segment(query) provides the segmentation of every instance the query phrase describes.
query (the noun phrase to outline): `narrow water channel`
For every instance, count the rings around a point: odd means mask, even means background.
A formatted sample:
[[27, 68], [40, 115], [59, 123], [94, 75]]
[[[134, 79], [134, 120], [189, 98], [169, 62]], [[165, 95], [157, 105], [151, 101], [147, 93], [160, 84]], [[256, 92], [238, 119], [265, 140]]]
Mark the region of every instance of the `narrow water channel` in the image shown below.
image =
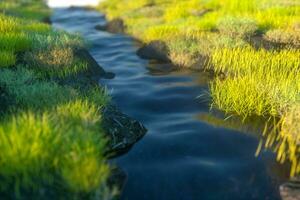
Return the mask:
[[133, 39], [128, 36], [108, 33], [95, 30], [96, 25], [105, 23], [104, 16], [94, 11], [82, 9], [56, 9], [53, 14], [52, 20], [55, 27], [72, 32], [79, 32], [91, 45], [90, 52], [101, 66], [107, 71], [115, 73], [115, 78], [110, 80], [100, 80], [101, 84], [106, 86], [112, 95], [114, 103], [126, 113], [142, 122], [149, 130], [146, 136], [126, 154], [112, 161], [123, 169], [127, 173], [128, 178], [122, 194], [122, 200], [279, 200], [278, 186], [282, 179], [280, 169], [275, 162], [275, 156], [269, 152], [262, 153], [259, 157], [254, 157], [259, 140], [254, 136], [223, 128], [218, 128], [201, 121], [197, 116], [202, 113], [209, 113], [209, 103], [201, 101], [196, 97], [207, 92], [207, 82], [208, 78], [205, 73], [186, 71], [172, 71], [139, 58], [135, 54], [137, 47]]

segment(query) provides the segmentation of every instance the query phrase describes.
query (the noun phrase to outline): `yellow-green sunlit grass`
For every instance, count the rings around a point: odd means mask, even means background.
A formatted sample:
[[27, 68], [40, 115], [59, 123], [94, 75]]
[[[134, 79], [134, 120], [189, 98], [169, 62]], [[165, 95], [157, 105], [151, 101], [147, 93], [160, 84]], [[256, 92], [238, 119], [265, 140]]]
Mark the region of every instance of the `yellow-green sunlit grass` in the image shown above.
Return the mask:
[[267, 51], [263, 49], [257, 50], [250, 48], [225, 49], [217, 50], [213, 53], [211, 66], [218, 72], [225, 72], [229, 77], [224, 80], [218, 79], [211, 84], [211, 92], [213, 97], [214, 105], [224, 110], [229, 113], [237, 113], [243, 116], [256, 115], [274, 115], [280, 116], [289, 105], [299, 100], [300, 86], [299, 80], [300, 76], [299, 68], [300, 64], [299, 55], [300, 57], [300, 51], [295, 49], [288, 49], [276, 51]]
[[299, 153], [300, 149], [299, 142], [299, 122], [300, 116], [299, 107], [299, 103], [295, 103], [294, 105], [290, 105], [289, 109], [285, 111], [280, 120], [270, 120], [266, 127], [272, 127], [271, 131], [267, 129], [264, 132], [265, 140], [260, 142], [259, 149], [263, 147], [272, 149], [273, 151], [277, 153], [277, 158], [278, 162], [283, 163], [289, 161], [291, 169], [290, 170], [290, 174], [292, 177], [300, 173], [300, 164]]
[[164, 19], [168, 22], [173, 21], [175, 21], [182, 18], [186, 18], [190, 16], [194, 13], [200, 12], [200, 11], [205, 8], [202, 7], [204, 4], [197, 0], [192, 0], [188, 1], [177, 1], [177, 2], [172, 4], [165, 9]]
[[46, 34], [50, 32], [52, 27], [47, 24], [40, 23], [34, 22], [26, 24], [22, 27], [24, 31], [31, 33], [42, 33]]
[[298, 103], [293, 105], [289, 108], [289, 109], [283, 116], [280, 123], [280, 128], [279, 132], [277, 136], [277, 141], [281, 141], [277, 144], [277, 148], [278, 154], [277, 159], [281, 162], [288, 160], [292, 163], [291, 169], [291, 175], [294, 176], [294, 175], [299, 173], [300, 171], [300, 160], [299, 156], [300, 146], [299, 147], [300, 135], [299, 133], [300, 129], [299, 123], [300, 117], [300, 108]]
[[0, 33], [12, 32], [18, 30], [18, 22], [19, 22], [18, 20], [11, 17], [8, 17], [2, 14], [0, 14]]
[[170, 37], [170, 35], [176, 35], [179, 31], [178, 27], [171, 25], [167, 25], [169, 26], [157, 26], [151, 27], [146, 31], [145, 40], [148, 41], [154, 40], [157, 39], [166, 39]]
[[26, 50], [30, 49], [31, 45], [31, 41], [27, 35], [23, 33], [16, 33], [12, 32], [10, 33], [4, 33], [0, 35], [0, 48], [3, 50], [8, 50], [16, 52], [22, 52]]
[[[101, 186], [106, 179], [109, 173], [108, 167], [103, 156], [103, 151], [106, 141], [101, 133], [100, 119], [100, 115], [98, 107], [86, 101], [77, 101], [70, 103], [61, 105], [52, 111], [46, 112], [42, 114], [22, 113], [15, 117], [9, 118], [0, 124], [0, 132], [1, 166], [0, 168], [2, 192], [6, 190], [14, 190], [16, 195], [20, 189], [28, 189], [36, 192], [44, 186], [51, 190], [47, 185], [58, 183], [70, 191], [83, 192], [93, 192]], [[13, 188], [8, 188], [13, 181], [19, 183]], [[80, 109], [80, 115], [74, 115], [74, 109]], [[43, 182], [46, 185], [38, 185]]]
[[[6, 0], [0, 3], [0, 11], [5, 14], [0, 14], [0, 66], [1, 104], [6, 106], [1, 114], [0, 125], [0, 196], [6, 199], [23, 199], [28, 198], [28, 194], [37, 199], [46, 199], [50, 197], [61, 199], [102, 199], [104, 193], [111, 192], [106, 187], [106, 181], [111, 172], [104, 155], [107, 148], [107, 143], [101, 123], [101, 112], [103, 107], [107, 105], [109, 98], [104, 90], [87, 78], [77, 83], [75, 76], [78, 72], [87, 69], [85, 62], [74, 55], [74, 48], [79, 49], [86, 46], [80, 37], [61, 32], [52, 30], [50, 26], [36, 21], [44, 18], [48, 10], [41, 0], [20, 1], [16, 0]], [[66, 80], [66, 75], [74, 75], [73, 79]], [[22, 64], [16, 64], [16, 58]]]
[[[56, 181], [64, 181], [59, 184], [75, 193], [82, 192], [92, 193], [102, 187], [109, 173], [109, 169], [104, 160], [103, 156], [106, 141], [103, 137], [103, 132], [101, 126], [101, 108], [106, 105], [109, 100], [104, 92], [98, 89], [91, 89], [83, 93], [68, 86], [62, 86], [50, 81], [36, 79], [35, 73], [20, 66], [16, 69], [2, 69], [0, 75], [0, 85], [6, 85], [7, 94], [15, 99], [13, 103], [10, 107], [11, 114], [6, 116], [6, 120], [0, 122], [0, 136], [1, 162], [0, 173], [3, 178], [0, 182], [4, 193], [10, 191], [12, 195], [17, 195], [19, 190], [39, 190], [44, 186], [51, 190], [53, 185], [57, 184], [55, 179], [60, 178]], [[9, 188], [14, 181], [19, 183], [11, 188], [16, 190], [12, 192]], [[29, 109], [29, 113], [23, 113]], [[10, 145], [10, 141], [15, 141]], [[22, 154], [18, 152], [22, 150]], [[35, 182], [37, 180], [42, 182]]]
[[253, 18], [257, 20], [259, 25], [260, 29], [264, 30], [277, 29], [279, 28], [284, 29], [289, 28], [295, 25], [300, 19], [300, 6], [294, 6], [292, 7], [277, 7], [271, 8], [264, 10], [262, 10], [258, 12], [253, 15]]
[[[293, 3], [285, 3], [285, 0], [280, 0], [270, 3], [270, 0], [255, 1], [251, 0], [240, 1], [238, 0], [227, 0], [223, 1], [215, 0], [203, 1], [187, 0], [183, 1], [155, 0], [150, 1], [142, 0], [134, 1], [122, 0], [120, 1], [106, 1], [100, 4], [99, 9], [104, 10], [109, 17], [109, 18], [118, 17], [123, 18], [129, 27], [130, 33], [147, 41], [154, 38], [156, 34], [159, 38], [161, 31], [167, 29], [170, 37], [178, 32], [178, 29], [183, 30], [197, 26], [197, 30], [203, 30], [210, 31], [216, 28], [218, 22], [227, 16], [231, 16], [235, 18], [246, 18], [253, 21], [256, 21], [260, 31], [265, 31], [276, 28], [285, 29], [291, 27], [299, 20], [300, 14], [300, 5]], [[155, 15], [148, 15], [149, 12], [142, 13], [146, 8], [149, 10], [158, 10], [165, 14]], [[156, 22], [155, 24], [146, 22], [150, 19]], [[169, 29], [170, 26], [176, 26], [172, 30]], [[160, 31], [153, 31], [153, 29], [159, 29]], [[139, 26], [135, 26], [136, 22], [138, 22]], [[146, 5], [152, 5], [148, 8]], [[165, 37], [160, 38], [165, 40]]]

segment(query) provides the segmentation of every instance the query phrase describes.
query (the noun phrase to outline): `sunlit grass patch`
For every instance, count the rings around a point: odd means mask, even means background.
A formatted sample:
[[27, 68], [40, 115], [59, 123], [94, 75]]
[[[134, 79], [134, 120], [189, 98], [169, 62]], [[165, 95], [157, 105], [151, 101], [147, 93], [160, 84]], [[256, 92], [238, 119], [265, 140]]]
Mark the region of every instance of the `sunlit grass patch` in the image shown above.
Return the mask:
[[[42, 114], [24, 113], [12, 118], [6, 119], [5, 123], [0, 123], [0, 137], [1, 161], [0, 174], [4, 178], [0, 180], [2, 193], [13, 190], [11, 195], [25, 195], [20, 191], [29, 190], [38, 196], [43, 197], [43, 193], [37, 192], [43, 188], [53, 193], [62, 191], [52, 186], [59, 183], [60, 188], [73, 193], [66, 194], [69, 195], [75, 195], [80, 192], [92, 193], [100, 189], [102, 185], [108, 176], [109, 172], [108, 166], [105, 162], [103, 151], [105, 147], [106, 141], [101, 133], [99, 113], [90, 103], [87, 107], [85, 102], [75, 102], [76, 108], [80, 108], [82, 113], [81, 116], [73, 117], [67, 113], [72, 111], [73, 107], [68, 106], [64, 108], [64, 115], [61, 114], [61, 108], [58, 107], [58, 112], [54, 111], [46, 112]], [[85, 118], [86, 114], [91, 118]]]
[[295, 23], [299, 22], [300, 18], [300, 6], [293, 6], [291, 7], [272, 7], [265, 10], [260, 10], [260, 11], [253, 14], [253, 18], [257, 20], [260, 29], [266, 31], [272, 29], [284, 29], [292, 27]]
[[[300, 108], [298, 103], [295, 104], [290, 106], [290, 107], [284, 114], [280, 122], [280, 126], [277, 134], [277, 147], [276, 149], [278, 153], [277, 156], [278, 161], [282, 163], [288, 160], [289, 161], [291, 162], [291, 176], [293, 176], [299, 173], [300, 173], [300, 161], [299, 154], [300, 148], [299, 144], [300, 140], [299, 128], [300, 128], [299, 124], [300, 116]], [[272, 143], [270, 143], [266, 145], [272, 145]]]
[[170, 37], [179, 33], [179, 28], [175, 26], [171, 25], [165, 25], [163, 26], [157, 26], [151, 27], [145, 31], [145, 35], [144, 37], [146, 41], [149, 41], [157, 39], [166, 39]]
[[295, 49], [275, 51], [267, 51], [262, 49], [258, 51], [250, 48], [243, 49], [228, 49], [218, 50], [213, 54], [211, 66], [218, 72], [225, 72], [229, 77], [224, 80], [217, 79], [211, 86], [211, 92], [213, 97], [214, 105], [229, 113], [237, 113], [243, 116], [258, 115], [267, 115], [280, 116], [289, 105], [299, 101], [300, 85], [298, 81], [300, 77], [299, 69], [300, 63], [299, 57], [300, 51]]
[[29, 23], [23, 26], [23, 31], [24, 31], [28, 32], [32, 34], [33, 33], [42, 33], [46, 34], [50, 32], [51, 30], [52, 32], [52, 29], [50, 25], [42, 23], [37, 23], [31, 22], [33, 23]]
[[5, 1], [0, 2], [0, 11], [4, 12], [5, 14], [21, 18], [24, 18], [32, 20], [41, 21], [43, 20], [50, 15], [50, 11], [44, 3], [44, 2], [39, 0], [37, 1], [33, 0], [25, 1], [3, 0]]
[[25, 59], [29, 68], [35, 69], [41, 76], [50, 76], [65, 77], [71, 75], [75, 75], [80, 72], [85, 71], [88, 67], [86, 62], [79, 59], [75, 56], [72, 48], [68, 47], [51, 47], [48, 49], [44, 49], [36, 51], [25, 53]]
[[257, 4], [257, 2], [252, 0], [246, 0], [242, 1], [236, 0], [225, 0], [221, 1], [217, 0], [211, 0], [213, 1], [208, 1], [208, 4], [213, 8], [222, 10], [222, 12], [225, 12], [235, 14], [246, 13], [250, 12], [254, 12], [258, 9]]
[[8, 17], [2, 14], [0, 14], [0, 33], [12, 32], [18, 30], [18, 20], [11, 17]]
[[200, 2], [202, 1], [195, 0], [192, 0], [188, 1], [176, 1], [168, 6], [165, 10], [164, 19], [168, 22], [175, 21], [179, 19], [186, 18], [193, 15], [197, 15], [197, 13], [203, 10], [204, 10], [203, 3]]
[[31, 41], [27, 35], [23, 33], [17, 33], [11, 32], [13, 33], [4, 33], [0, 35], [0, 47], [1, 49], [6, 50], [17, 52], [23, 52], [30, 49], [31, 45]]
[[[181, 24], [190, 24], [190, 26], [196, 26], [202, 30], [211, 31], [215, 29], [219, 21], [223, 21], [226, 16], [232, 16], [232, 18], [239, 19], [238, 24], [245, 22], [257, 29], [258, 27], [262, 31], [267, 31], [270, 29], [279, 28], [284, 29], [290, 27], [299, 20], [300, 14], [299, 10], [300, 6], [294, 3], [287, 3], [283, 0], [275, 1], [271, 3], [267, 1], [258, 1], [248, 0], [242, 1], [234, 0], [218, 1], [220, 0], [202, 1], [189, 0], [183, 1], [170, 1], [166, 0], [154, 1], [146, 1], [142, 0], [138, 1], [106, 1], [101, 3], [99, 8], [103, 10], [108, 14], [109, 18], [118, 17], [123, 18], [129, 27], [130, 32], [134, 35], [141, 35], [135, 33], [135, 28], [137, 32], [142, 33], [142, 39], [148, 40], [150, 35], [160, 35], [158, 34], [154, 34], [147, 29], [152, 29], [153, 24], [149, 23], [140, 23], [143, 18], [152, 19], [158, 22], [156, 25], [160, 30], [169, 28], [169, 26], [174, 26], [182, 30], [189, 27], [188, 25], [184, 26]], [[149, 10], [155, 11], [158, 10], [164, 13], [163, 15], [149, 15]], [[147, 26], [141, 30], [132, 22], [136, 21], [142, 26]], [[174, 29], [168, 32], [172, 32], [176, 35], [177, 30]], [[244, 29], [247, 29], [248, 25], [244, 23]], [[147, 12], [143, 12], [144, 10], [148, 10]], [[189, 21], [194, 21], [191, 23], [187, 22]], [[152, 5], [148, 7], [145, 5]]]

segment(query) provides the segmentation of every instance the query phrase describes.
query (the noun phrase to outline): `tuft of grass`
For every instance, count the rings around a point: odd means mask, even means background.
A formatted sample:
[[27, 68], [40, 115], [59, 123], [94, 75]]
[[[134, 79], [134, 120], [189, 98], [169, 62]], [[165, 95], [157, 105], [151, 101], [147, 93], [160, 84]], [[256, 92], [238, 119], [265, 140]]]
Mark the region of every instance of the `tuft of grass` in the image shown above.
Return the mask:
[[[1, 165], [0, 170], [1, 178], [1, 192], [6, 192], [5, 189], [11, 190], [10, 184], [14, 182], [19, 183], [13, 189], [13, 194], [17, 194], [23, 189], [30, 190], [39, 195], [44, 195], [37, 192], [44, 186], [44, 189], [56, 192], [54, 188], [49, 187], [49, 185], [58, 184], [63, 186], [67, 191], [84, 192], [88, 193], [95, 192], [105, 181], [109, 173], [108, 166], [102, 153], [106, 143], [106, 141], [101, 134], [99, 113], [97, 107], [83, 101], [73, 102], [74, 106], [70, 104], [59, 106], [51, 112], [40, 114], [26, 113], [22, 113], [15, 117], [6, 119], [5, 123], [0, 125], [0, 133]], [[72, 115], [75, 108], [81, 110], [81, 115]], [[42, 182], [44, 185], [38, 185]]]
[[[300, 173], [300, 162], [299, 153], [298, 153], [300, 148], [299, 145], [300, 138], [299, 133], [299, 125], [300, 113], [299, 104], [297, 103], [298, 104], [291, 105], [288, 111], [284, 113], [284, 114], [279, 124], [280, 124], [280, 129], [278, 132], [277, 137], [277, 141], [281, 141], [277, 143], [277, 160], [282, 163], [286, 161], [286, 160], [290, 161], [291, 165], [291, 176], [293, 176], [299, 173]], [[265, 144], [268, 145], [275, 145], [271, 143], [269, 144]]]
[[243, 116], [258, 115], [267, 115], [280, 116], [283, 111], [291, 104], [299, 100], [300, 85], [297, 81], [300, 76], [299, 69], [300, 63], [299, 59], [300, 51], [295, 49], [274, 51], [258, 50], [250, 48], [226, 49], [216, 50], [212, 57], [212, 64], [214, 69], [218, 72], [226, 73], [229, 77], [224, 80], [218, 79], [211, 84], [211, 92], [213, 97], [214, 105], [229, 113], [237, 113]]
[[0, 14], [0, 33], [12, 32], [18, 30], [19, 30], [18, 25], [18, 23], [19, 21], [11, 17], [8, 17], [2, 14]]
[[300, 46], [300, 30], [294, 29], [283, 30], [279, 29], [274, 29], [276, 30], [271, 30], [266, 33], [264, 37], [267, 40], [276, 43], [289, 45], [294, 46]]
[[179, 31], [178, 27], [171, 25], [167, 25], [169, 26], [163, 25], [165, 26], [158, 26], [150, 27], [146, 32], [144, 37], [145, 39], [145, 41], [151, 41], [156, 39], [160, 39], [165, 40], [165, 39], [170, 38], [170, 36], [175, 34], [176, 36], [179, 32]]
[[223, 34], [233, 38], [248, 38], [254, 35], [256, 31], [258, 28], [256, 23], [254, 20], [246, 18], [237, 18], [229, 16], [226, 17], [221, 19], [218, 23], [217, 27], [219, 31]]
[[41, 23], [32, 22], [32, 23], [27, 24], [23, 26], [23, 29], [24, 31], [29, 33], [30, 34], [34, 34], [38, 33], [47, 34], [52, 31], [51, 28], [51, 26], [47, 24]]
[[23, 52], [30, 49], [31, 47], [31, 41], [27, 35], [23, 33], [17, 33], [11, 32], [13, 33], [5, 33], [0, 35], [0, 48], [4, 50], [8, 50], [16, 52]]
[[12, 0], [4, 0], [0, 2], [0, 11], [1, 11], [7, 15], [8, 15], [20, 18], [25, 18], [31, 20], [38, 21], [42, 21], [46, 18], [50, 16], [51, 12], [44, 2], [40, 0], [30, 0], [26, 1]]
[[16, 61], [16, 56], [14, 52], [10, 51], [0, 51], [0, 67], [9, 67], [15, 65]]
[[27, 52], [24, 57], [24, 58], [27, 63], [29, 67], [34, 69], [42, 76], [54, 77], [55, 76], [60, 77], [64, 77], [72, 75], [76, 75], [78, 73], [87, 69], [87, 63], [78, 59], [74, 56], [73, 49], [69, 47], [51, 47], [46, 50], [44, 49], [36, 51], [31, 52]]
[[20, 108], [25, 109], [42, 110], [40, 109], [50, 108], [58, 104], [63, 102], [67, 102], [71, 100], [77, 96], [76, 92], [71, 88], [65, 86], [61, 86], [54, 82], [38, 80], [33, 72], [28, 70], [21, 66], [16, 69], [2, 69], [0, 75], [0, 84], [6, 86], [7, 91], [9, 95], [14, 97], [15, 102], [15, 109]]

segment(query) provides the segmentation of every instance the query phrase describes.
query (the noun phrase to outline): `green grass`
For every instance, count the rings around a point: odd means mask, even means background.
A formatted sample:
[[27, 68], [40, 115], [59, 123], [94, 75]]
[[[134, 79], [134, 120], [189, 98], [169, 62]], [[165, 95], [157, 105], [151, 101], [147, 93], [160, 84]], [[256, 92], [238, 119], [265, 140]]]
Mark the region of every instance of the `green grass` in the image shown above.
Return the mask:
[[[89, 193], [97, 190], [101, 184], [103, 184], [107, 177], [109, 168], [102, 153], [105, 146], [105, 140], [101, 134], [101, 129], [99, 125], [100, 119], [98, 107], [85, 101], [76, 101], [74, 102], [60, 105], [51, 111], [40, 114], [28, 113], [21, 113], [14, 117], [5, 120], [0, 126], [0, 137], [1, 161], [0, 174], [2, 178], [0, 182], [3, 194], [14, 182], [19, 184], [14, 186], [14, 194], [18, 194], [21, 190], [32, 190], [35, 194], [44, 186], [47, 191], [52, 189], [46, 186], [56, 184], [61, 185], [68, 191]], [[73, 110], [80, 109], [80, 115]], [[46, 185], [37, 185], [37, 183], [42, 183]], [[19, 194], [22, 199], [22, 194]]]
[[1, 107], [0, 124], [0, 196], [6, 199], [26, 199], [30, 198], [41, 199], [103, 199], [105, 195], [112, 195], [106, 185], [110, 172], [110, 167], [106, 160], [107, 141], [102, 125], [101, 110], [109, 103], [110, 99], [105, 90], [86, 77], [82, 78], [88, 69], [86, 61], [78, 58], [75, 54], [75, 49], [87, 47], [85, 43], [79, 36], [53, 30], [49, 25], [39, 22], [47, 17], [50, 13], [42, 0], [31, 0], [27, 1], [15, 0], [0, 1], [0, 103]]
[[221, 34], [226, 35], [233, 38], [248, 38], [254, 35], [256, 30], [258, 29], [258, 28], [255, 21], [251, 19], [243, 18], [238, 18], [227, 16], [227, 17], [220, 19], [217, 25], [217, 27]]
[[215, 71], [226, 73], [229, 77], [224, 80], [218, 79], [211, 84], [211, 92], [213, 97], [214, 105], [229, 113], [236, 113], [243, 116], [260, 115], [266, 115], [279, 116], [291, 105], [300, 100], [298, 96], [300, 90], [300, 83], [296, 80], [299, 80], [300, 76], [299, 68], [300, 64], [299, 55], [300, 57], [300, 51], [295, 49], [291, 49], [267, 51], [262, 49], [258, 50], [250, 48], [244, 48], [240, 49], [221, 49], [214, 52], [211, 65]]
[[0, 51], [0, 67], [8, 67], [14, 65], [16, 62], [16, 56], [14, 52], [10, 51]]
[[[182, 1], [170, 0], [154, 0], [150, 1], [144, 0], [127, 0], [113, 1], [109, 0], [99, 3], [98, 9], [105, 12], [109, 19], [120, 17], [126, 22], [128, 34], [129, 33], [147, 43], [154, 40], [161, 40], [166, 42], [171, 48], [170, 55], [171, 60], [178, 66], [183, 67], [202, 68], [206, 63], [206, 58], [203, 63], [199, 63], [199, 57], [210, 56], [214, 49], [222, 47], [231, 48], [250, 46], [249, 41], [256, 35], [267, 40], [278, 44], [282, 43], [297, 46], [299, 42], [299, 29], [295, 28], [300, 20], [300, 5], [295, 1], [280, 0], [276, 1], [270, 0], [255, 1], [251, 0], [242, 1], [234, 0], [186, 0]], [[189, 41], [190, 37], [195, 44], [191, 46]], [[280, 30], [280, 34], [274, 33], [274, 30]], [[197, 53], [195, 53], [195, 45], [197, 45]], [[180, 46], [180, 50], [175, 46]], [[197, 67], [197, 62], [200, 67]]]
[[[199, 31], [210, 31], [217, 28], [219, 22], [228, 16], [239, 19], [248, 19], [244, 22], [256, 23], [259, 30], [264, 32], [268, 30], [278, 28], [284, 29], [291, 27], [299, 21], [300, 17], [300, 6], [295, 2], [291, 1], [288, 5], [285, 0], [281, 0], [270, 3], [270, 0], [259, 1], [247, 0], [243, 1], [233, 0], [218, 1], [220, 0], [186, 0], [182, 1], [170, 0], [155, 0], [151, 1], [152, 6], [148, 8], [144, 6], [149, 5], [149, 1], [139, 0], [135, 1], [125, 0], [120, 1], [106, 1], [100, 4], [99, 9], [106, 12], [109, 18], [120, 17], [124, 19], [128, 26], [130, 33], [139, 38], [147, 41], [153, 37], [153, 30], [159, 29], [155, 39], [163, 39], [167, 37], [172, 37], [180, 32], [185, 32], [191, 29]], [[158, 32], [164, 32], [168, 28], [168, 33], [161, 34]], [[172, 30], [170, 30], [169, 26], [173, 26]]]
[[21, 18], [25, 18], [30, 20], [41, 21], [50, 16], [51, 11], [45, 6], [45, 2], [41, 0], [30, 0], [26, 1], [18, 0], [5, 0], [0, 2], [0, 12], [3, 12], [8, 15], [15, 16]]
[[24, 58], [27, 63], [28, 67], [35, 69], [41, 76], [56, 77], [54, 76], [61, 77], [66, 77], [72, 75], [80, 73], [78, 72], [86, 71], [88, 67], [86, 62], [82, 61], [75, 56], [72, 48], [68, 47], [51, 47], [47, 49], [42, 49], [35, 51], [26, 53]]
[[0, 35], [0, 48], [3, 50], [8, 50], [16, 52], [23, 52], [30, 49], [31, 45], [31, 42], [29, 38], [26, 34], [22, 33], [17, 33], [11, 32], [13, 33], [4, 33]]

